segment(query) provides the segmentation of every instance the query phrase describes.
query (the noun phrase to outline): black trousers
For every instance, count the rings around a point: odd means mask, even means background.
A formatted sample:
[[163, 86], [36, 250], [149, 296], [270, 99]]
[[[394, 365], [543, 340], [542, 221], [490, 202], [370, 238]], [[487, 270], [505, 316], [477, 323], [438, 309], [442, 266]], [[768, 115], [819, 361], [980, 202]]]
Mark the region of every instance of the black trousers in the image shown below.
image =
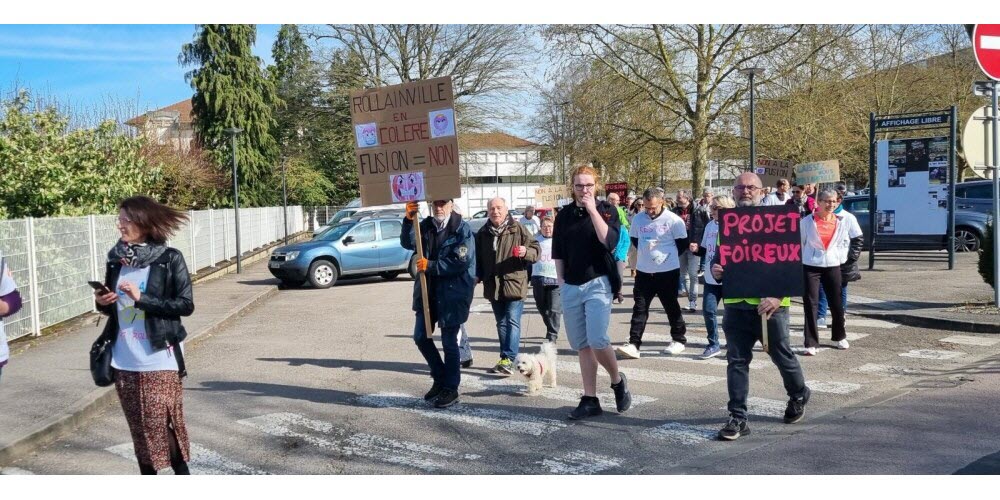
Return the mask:
[[680, 269], [658, 273], [648, 273], [637, 271], [635, 280], [634, 293], [634, 305], [632, 314], [629, 338], [629, 342], [638, 348], [641, 344], [643, 335], [648, 318], [649, 308], [654, 297], [658, 297], [668, 316], [672, 340], [682, 344], [686, 344], [686, 325], [677, 299], [680, 276]]
[[532, 286], [533, 294], [537, 309], [542, 317], [546, 330], [546, 340], [553, 341], [557, 340], [560, 327], [562, 310], [561, 299], [561, 294], [558, 285], [544, 285], [538, 284]]
[[805, 318], [804, 326], [805, 347], [819, 347], [819, 341], [817, 323], [817, 315], [820, 285], [824, 289], [830, 309], [832, 320], [832, 341], [846, 340], [845, 319], [841, 293], [841, 272], [839, 266], [829, 267], [817, 267], [804, 265], [805, 294], [803, 301]]

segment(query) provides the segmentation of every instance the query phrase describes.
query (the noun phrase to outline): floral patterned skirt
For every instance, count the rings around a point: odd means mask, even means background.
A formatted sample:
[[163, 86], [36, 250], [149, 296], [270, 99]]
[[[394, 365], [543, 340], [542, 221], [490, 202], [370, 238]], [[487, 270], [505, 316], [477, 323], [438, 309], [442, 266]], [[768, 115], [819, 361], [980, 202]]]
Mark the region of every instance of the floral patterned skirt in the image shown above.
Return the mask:
[[137, 372], [118, 370], [115, 375], [115, 385], [131, 434], [138, 463], [150, 465], [159, 470], [170, 466], [170, 431], [174, 432], [184, 461], [190, 462], [190, 447], [183, 412], [183, 393], [182, 384], [177, 371], [163, 371]]

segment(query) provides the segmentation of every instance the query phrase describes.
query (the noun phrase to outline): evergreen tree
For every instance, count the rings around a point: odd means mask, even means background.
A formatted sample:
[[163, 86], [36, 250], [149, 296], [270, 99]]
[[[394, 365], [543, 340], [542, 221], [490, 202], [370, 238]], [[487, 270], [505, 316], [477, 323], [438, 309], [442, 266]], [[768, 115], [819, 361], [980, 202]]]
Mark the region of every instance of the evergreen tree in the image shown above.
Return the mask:
[[184, 75], [195, 92], [192, 100], [196, 131], [200, 142], [223, 171], [231, 167], [230, 139], [225, 130], [234, 127], [242, 129], [237, 141], [237, 154], [240, 182], [241, 204], [248, 206], [265, 206], [279, 201], [280, 180], [275, 174], [279, 151], [278, 144], [272, 135], [275, 128], [273, 109], [281, 104], [272, 81], [265, 77], [260, 58], [253, 55], [252, 48], [256, 39], [255, 25], [230, 25], [206, 24], [197, 26], [193, 42], [184, 44], [179, 58], [182, 65], [197, 67]]
[[323, 112], [316, 108], [321, 91], [319, 66], [313, 61], [311, 52], [297, 26], [282, 25], [272, 48], [273, 65], [268, 67], [268, 75], [275, 87], [278, 97], [284, 103], [274, 109], [276, 125], [274, 136], [281, 146], [282, 154], [287, 157], [299, 156], [307, 152], [314, 141], [316, 133], [323, 128]]

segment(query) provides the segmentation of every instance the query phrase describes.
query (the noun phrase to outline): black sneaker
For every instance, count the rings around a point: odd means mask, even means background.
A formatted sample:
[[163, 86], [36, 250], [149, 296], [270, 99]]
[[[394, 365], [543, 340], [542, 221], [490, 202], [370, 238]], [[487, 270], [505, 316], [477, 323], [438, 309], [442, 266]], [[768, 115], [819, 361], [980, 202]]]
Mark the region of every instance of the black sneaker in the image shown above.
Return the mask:
[[434, 382], [430, 390], [424, 395], [424, 400], [429, 402], [432, 401], [440, 395], [444, 388], [440, 383]]
[[630, 408], [632, 400], [631, 395], [628, 389], [627, 379], [623, 372], [619, 372], [620, 378], [620, 382], [616, 384], [611, 384], [611, 387], [615, 394], [616, 408], [619, 413], [622, 413], [626, 411]]
[[473, 359], [470, 358], [469, 360], [463, 361], [460, 363], [462, 368], [470, 368], [473, 364]]
[[808, 403], [811, 392], [807, 387], [805, 395], [801, 398], [796, 400], [794, 399], [789, 400], [789, 401], [784, 414], [784, 423], [789, 424], [793, 424], [801, 420], [804, 415], [804, 406]]
[[589, 417], [597, 416], [603, 414], [598, 398], [583, 396], [577, 408], [576, 408], [569, 414], [568, 418], [572, 420], [577, 420]]
[[433, 402], [435, 408], [447, 408], [459, 402], [459, 393], [455, 390], [443, 388], [439, 396]]
[[718, 436], [721, 440], [733, 441], [744, 435], [750, 434], [751, 432], [746, 420], [739, 420], [734, 417], [731, 417], [725, 426], [719, 431]]

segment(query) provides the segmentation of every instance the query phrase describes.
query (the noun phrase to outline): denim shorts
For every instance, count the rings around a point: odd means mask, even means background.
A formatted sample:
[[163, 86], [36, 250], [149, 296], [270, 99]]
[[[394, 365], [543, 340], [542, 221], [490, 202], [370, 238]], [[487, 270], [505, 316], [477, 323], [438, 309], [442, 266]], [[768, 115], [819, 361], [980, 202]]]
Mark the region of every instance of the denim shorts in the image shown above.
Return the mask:
[[611, 343], [608, 333], [612, 302], [612, 289], [607, 276], [601, 276], [581, 285], [563, 284], [560, 289], [562, 309], [567, 338], [572, 349], [577, 351], [589, 347], [599, 350], [609, 347]]

